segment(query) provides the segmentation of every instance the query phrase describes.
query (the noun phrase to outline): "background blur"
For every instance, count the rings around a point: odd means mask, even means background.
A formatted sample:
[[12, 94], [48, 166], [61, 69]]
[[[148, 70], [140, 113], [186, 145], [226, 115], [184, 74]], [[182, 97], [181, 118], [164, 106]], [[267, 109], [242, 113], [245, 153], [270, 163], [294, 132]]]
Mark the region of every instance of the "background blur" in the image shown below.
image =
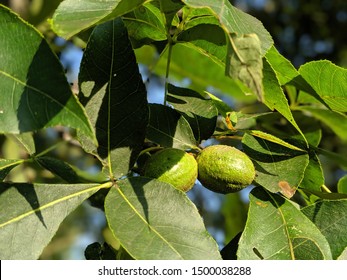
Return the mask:
[[[278, 50], [297, 67], [308, 61], [320, 59], [327, 59], [340, 66], [347, 67], [347, 0], [237, 0], [230, 2], [244, 11], [258, 18], [273, 37]], [[89, 243], [106, 241], [117, 246], [117, 241], [112, 239], [111, 235], [106, 226], [103, 212], [86, 202], [67, 218], [50, 244], [42, 254], [41, 259], [84, 259], [84, 250]], [[243, 229], [247, 213], [247, 198], [250, 187], [238, 194], [220, 195], [210, 192], [198, 184], [188, 194], [197, 206], [205, 222], [207, 228], [217, 241], [221, 248]], [[77, 81], [79, 65], [83, 54], [83, 43], [77, 40], [67, 41], [57, 37], [51, 30], [47, 20], [62, 0], [1, 0], [0, 3], [10, 7], [42, 32], [60, 59], [65, 69], [73, 90], [78, 92]], [[82, 151], [78, 146], [64, 142], [48, 154], [69, 162], [90, 173], [97, 172], [100, 168], [93, 158]], [[15, 168], [5, 180], [20, 182], [61, 182], [47, 171], [35, 165], [26, 165]], [[36, 134], [37, 152], [42, 151], [51, 146], [56, 144], [73, 133], [66, 128], [42, 130]], [[163, 94], [163, 81], [160, 77], [150, 73], [146, 65], [139, 65], [147, 86], [149, 103], [162, 102]], [[15, 141], [8, 137], [0, 136], [0, 158], [19, 158], [23, 156], [23, 151], [19, 150]], [[321, 158], [324, 170], [327, 185], [332, 189], [336, 188], [337, 180], [346, 172], [337, 168], [334, 163], [325, 158]], [[329, 150], [343, 154], [347, 154], [337, 138], [328, 128], [323, 127], [325, 131], [321, 146]], [[242, 100], [232, 100], [219, 93], [222, 98], [231, 104], [242, 104]], [[238, 144], [230, 142], [226, 144]]]

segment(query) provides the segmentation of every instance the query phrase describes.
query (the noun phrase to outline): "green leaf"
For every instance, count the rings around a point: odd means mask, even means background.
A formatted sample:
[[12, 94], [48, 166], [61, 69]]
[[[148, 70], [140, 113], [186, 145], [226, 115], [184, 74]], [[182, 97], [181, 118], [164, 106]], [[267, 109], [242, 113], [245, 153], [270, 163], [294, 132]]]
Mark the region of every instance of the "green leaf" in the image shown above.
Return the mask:
[[165, 18], [165, 23], [167, 30], [170, 30], [172, 23], [173, 20], [179, 10], [184, 6], [180, 0], [159, 0], [160, 5], [160, 9], [163, 14], [164, 14]]
[[328, 201], [330, 200], [319, 201], [312, 205], [303, 208], [302, 213], [306, 215], [318, 228], [326, 238], [329, 243], [331, 250], [333, 259], [337, 259], [342, 253], [347, 246], [347, 199], [343, 199], [339, 200]]
[[342, 177], [338, 182], [337, 188], [339, 193], [346, 194], [347, 194], [347, 175], [346, 175]]
[[66, 162], [59, 159], [46, 156], [42, 156], [35, 159], [43, 168], [45, 168], [61, 178], [65, 181], [72, 184], [77, 183], [84, 183], [88, 182], [101, 183], [106, 181], [107, 177], [103, 174], [99, 174], [93, 175], [87, 172], [81, 170], [71, 165]]
[[[0, 33], [0, 85], [0, 133], [19, 133], [33, 131], [49, 127], [60, 125], [71, 127], [81, 131], [95, 141], [95, 137], [92, 129], [83, 108], [71, 91], [61, 64], [41, 34], [31, 26], [26, 23], [16, 15], [3, 6], [0, 6], [0, 24], [1, 28]], [[23, 51], [23, 44], [25, 44], [25, 51]]]
[[206, 16], [202, 16], [201, 24], [191, 26], [190, 22], [195, 22], [198, 20], [194, 19], [185, 23], [183, 31], [178, 35], [177, 40], [178, 43], [184, 43], [204, 55], [207, 56], [217, 64], [225, 68], [225, 63], [227, 51], [226, 38], [225, 34], [222, 28], [218, 25], [214, 24], [210, 24], [206, 22]]
[[302, 76], [308, 83], [317, 93], [324, 102], [329, 105], [329, 109], [339, 112], [347, 112], [347, 69], [345, 69], [335, 65], [329, 61], [324, 60], [320, 61], [315, 61], [309, 62], [303, 65], [299, 68], [299, 72]]
[[196, 207], [188, 198], [185, 193], [175, 189], [171, 185], [147, 178], [141, 177], [135, 177], [117, 182], [118, 187], [112, 188], [106, 197], [105, 206], [106, 217], [110, 228], [114, 235], [131, 256], [137, 259], [147, 260], [154, 259], [158, 260], [163, 259], [167, 260], [180, 259], [221, 259], [216, 243], [206, 230]]
[[242, 142], [243, 148], [245, 152], [252, 160], [255, 166], [256, 172], [255, 183], [256, 183], [264, 187], [268, 190], [275, 193], [276, 192], [282, 191], [281, 184], [288, 184], [291, 188], [298, 187], [304, 176], [305, 169], [309, 162], [309, 155], [305, 152], [296, 150], [261, 138], [255, 137], [247, 133], [243, 137]]
[[133, 11], [123, 16], [122, 18], [127, 28], [130, 39], [131, 37], [133, 47], [137, 48], [145, 44], [149, 44], [154, 41], [161, 41], [167, 39], [165, 24], [159, 7], [152, 2], [146, 3]]
[[[200, 52], [190, 44], [184, 43], [180, 43], [173, 46], [170, 65], [170, 80], [179, 82], [183, 82], [189, 80], [190, 83], [189, 88], [199, 91], [203, 91], [212, 86], [216, 91], [221, 91], [235, 99], [247, 102], [253, 102], [255, 98], [251, 95], [245, 96], [245, 94], [236, 83], [235, 81], [225, 76], [225, 70], [223, 66], [217, 64], [208, 57]], [[168, 51], [161, 55], [159, 61], [156, 54], [153, 54], [152, 60], [148, 63], [148, 53], [152, 50], [147, 46], [136, 51], [138, 60], [148, 65], [151, 71], [160, 76], [165, 77]], [[209, 68], [209, 72], [205, 70]]]
[[264, 77], [263, 83], [264, 87], [264, 102], [268, 108], [272, 110], [276, 110], [289, 121], [289, 122], [300, 134], [306, 142], [306, 138], [296, 122], [293, 116], [291, 111], [287, 100], [281, 87], [278, 79], [276, 74], [274, 70], [266, 59], [264, 59], [264, 71], [263, 69]]
[[302, 149], [283, 140], [275, 136], [265, 132], [256, 130], [252, 130], [248, 131], [248, 133], [256, 137], [261, 138], [268, 141], [285, 147], [292, 150], [304, 152], [306, 151]]
[[338, 260], [347, 260], [347, 246], [342, 253], [337, 259]]
[[0, 159], [0, 181], [3, 181], [7, 175], [12, 169], [18, 165], [23, 163], [26, 160], [18, 159]]
[[36, 149], [34, 140], [33, 135], [33, 133], [29, 132], [28, 133], [16, 134], [9, 135], [9, 137], [11, 137], [24, 148], [26, 152], [30, 155], [32, 155], [36, 153]]
[[55, 234], [60, 224], [65, 218], [69, 214], [87, 198], [101, 188], [106, 187], [110, 187], [111, 183], [107, 183], [103, 185], [90, 184], [76, 185], [54, 185], [40, 184], [18, 183], [0, 183], [0, 218], [0, 259], [37, 259]]
[[96, 135], [99, 144], [98, 147], [80, 135], [81, 141], [85, 150], [101, 158], [109, 176], [118, 178], [128, 173], [133, 166], [140, 151], [145, 137], [145, 133], [148, 120], [148, 108], [146, 92], [130, 42], [127, 35], [127, 31], [121, 18], [98, 25], [93, 31], [82, 59], [79, 77], [80, 91], [79, 98], [85, 107], [93, 126], [95, 127]]
[[177, 110], [182, 114], [189, 123], [194, 133], [195, 138], [199, 143], [203, 140], [207, 139], [214, 133], [216, 126], [218, 111], [214, 104], [213, 100], [209, 99], [197, 92], [189, 89], [176, 87], [171, 84], [169, 84], [168, 88], [167, 101]]
[[150, 104], [150, 118], [146, 136], [147, 139], [164, 147], [171, 147], [183, 149], [189, 149], [196, 148], [196, 141], [194, 137], [194, 134], [187, 120], [177, 111], [169, 107], [164, 106], [159, 104]]
[[264, 98], [263, 84], [262, 80], [263, 76], [263, 64], [261, 52], [261, 43], [257, 35], [252, 33], [253, 34], [247, 34], [240, 36], [233, 34], [230, 35], [230, 40], [228, 43], [228, 47], [226, 63], [226, 75], [236, 80], [239, 80], [251, 90], [251, 92], [247, 92], [248, 94], [253, 93], [256, 95], [259, 101], [263, 102]]
[[307, 112], [312, 116], [317, 119], [324, 123], [340, 138], [344, 141], [347, 141], [347, 117], [345, 114], [324, 109], [317, 108], [308, 106], [299, 106], [295, 108], [295, 109]]
[[104, 1], [94, 0], [64, 0], [58, 7], [55, 12], [51, 21], [52, 27], [57, 34], [64, 38], [69, 38], [84, 30], [93, 26], [120, 16], [125, 14], [135, 9], [145, 2], [145, 0], [111, 0]]
[[239, 35], [246, 34], [255, 34], [259, 37], [261, 44], [261, 55], [264, 56], [267, 50], [273, 45], [273, 41], [271, 36], [260, 21], [252, 16], [238, 9], [231, 5], [229, 1], [221, 0], [183, 0], [181, 1], [190, 7], [195, 8], [209, 9], [219, 21], [222, 27], [228, 35], [234, 33]]
[[303, 90], [311, 94], [316, 95], [315, 91], [312, 88], [307, 82], [303, 79], [298, 71], [290, 61], [280, 54], [276, 48], [273, 45], [268, 51], [265, 56], [266, 60], [271, 66], [271, 67], [275, 72], [279, 82], [281, 86], [288, 84], [294, 85], [298, 89]]
[[311, 260], [326, 259], [328, 260], [332, 258], [328, 242], [315, 225], [290, 201], [285, 199], [279, 195], [270, 193], [259, 187], [252, 190], [250, 194], [250, 203], [247, 222], [239, 243], [239, 247], [237, 253], [238, 259], [247, 260], [255, 260], [259, 259], [272, 260]]
[[323, 170], [321, 165], [320, 160], [316, 153], [313, 152], [309, 154], [309, 163], [306, 168], [305, 171], [303, 179], [300, 184], [300, 188], [307, 190], [316, 191], [318, 192], [321, 191], [321, 186], [324, 184], [325, 180]]

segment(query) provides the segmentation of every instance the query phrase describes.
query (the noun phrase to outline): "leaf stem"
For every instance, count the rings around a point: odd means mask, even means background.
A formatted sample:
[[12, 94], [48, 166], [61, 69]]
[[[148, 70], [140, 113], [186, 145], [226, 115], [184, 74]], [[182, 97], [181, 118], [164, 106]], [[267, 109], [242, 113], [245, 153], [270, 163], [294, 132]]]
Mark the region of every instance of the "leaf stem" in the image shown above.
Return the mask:
[[41, 152], [33, 156], [35, 157], [39, 157], [44, 155], [55, 149], [59, 146], [64, 143], [67, 143], [64, 141], [60, 141], [62, 142], [59, 142], [53, 145]]
[[169, 81], [168, 81], [170, 69], [170, 64], [171, 60], [172, 52], [173, 43], [171, 39], [169, 39], [168, 44], [168, 56], [166, 68], [165, 81], [165, 86], [164, 101], [164, 105], [167, 105], [167, 101], [168, 87]]
[[321, 186], [321, 189], [327, 193], [332, 193], [328, 187], [324, 184]]

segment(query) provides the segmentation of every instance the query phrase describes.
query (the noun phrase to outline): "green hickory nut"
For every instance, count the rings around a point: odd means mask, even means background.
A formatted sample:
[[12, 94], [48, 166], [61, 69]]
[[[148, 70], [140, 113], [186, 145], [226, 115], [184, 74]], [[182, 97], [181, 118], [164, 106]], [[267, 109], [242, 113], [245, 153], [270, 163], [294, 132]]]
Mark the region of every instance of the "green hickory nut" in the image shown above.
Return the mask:
[[247, 155], [236, 148], [225, 145], [213, 145], [215, 146], [210, 146], [202, 150], [197, 157], [198, 167], [198, 178], [202, 185], [212, 191], [224, 194], [236, 192], [241, 190], [252, 183], [255, 177], [255, 169], [253, 163]]
[[193, 155], [189, 154], [182, 150], [173, 148], [166, 148], [156, 153], [146, 162], [144, 170], [144, 176], [151, 178], [154, 178], [160, 181], [168, 183], [174, 186], [175, 188], [185, 192], [189, 191], [194, 185], [198, 174], [198, 170], [197, 163]]

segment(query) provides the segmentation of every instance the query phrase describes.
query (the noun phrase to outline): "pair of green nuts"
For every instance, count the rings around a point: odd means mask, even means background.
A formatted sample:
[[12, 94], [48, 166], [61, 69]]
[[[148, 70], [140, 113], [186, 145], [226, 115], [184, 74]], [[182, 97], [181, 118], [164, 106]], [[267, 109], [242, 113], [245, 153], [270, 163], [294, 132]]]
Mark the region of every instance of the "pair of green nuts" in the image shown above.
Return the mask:
[[191, 154], [179, 149], [171, 148], [164, 149], [156, 153], [146, 162], [144, 170], [144, 176], [157, 179], [163, 182], [169, 183], [179, 190], [187, 192], [194, 186], [196, 179], [199, 179], [202, 185], [212, 191], [225, 194], [239, 191], [252, 183], [255, 177], [255, 169], [253, 164], [249, 157], [241, 151], [233, 147], [225, 145], [214, 145], [204, 149], [198, 154], [196, 158]]

